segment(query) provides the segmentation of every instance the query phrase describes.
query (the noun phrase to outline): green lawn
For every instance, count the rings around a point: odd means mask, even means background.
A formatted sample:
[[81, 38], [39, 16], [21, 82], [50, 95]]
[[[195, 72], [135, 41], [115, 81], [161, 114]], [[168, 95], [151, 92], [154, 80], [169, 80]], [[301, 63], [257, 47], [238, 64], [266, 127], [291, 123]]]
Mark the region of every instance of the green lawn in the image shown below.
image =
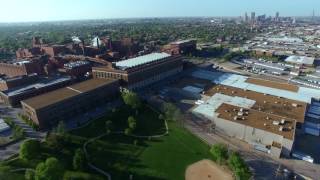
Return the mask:
[[[139, 139], [126, 136], [122, 134], [110, 134], [88, 145], [88, 150], [91, 162], [98, 167], [111, 173], [112, 179], [117, 180], [127, 179], [131, 173], [135, 179], [144, 180], [183, 180], [186, 167], [195, 162], [210, 157], [209, 152], [209, 147], [189, 132], [174, 122], [169, 122], [169, 135], [159, 138], [151, 138]], [[99, 173], [97, 177], [91, 175], [98, 173], [88, 168], [82, 173], [72, 171], [72, 159], [74, 151], [79, 148], [90, 138], [98, 136], [105, 133], [105, 122], [110, 119], [115, 127], [114, 131], [123, 131], [127, 126], [127, 120], [129, 116], [134, 116], [137, 121], [137, 129], [133, 134], [142, 135], [150, 135], [161, 134], [166, 132], [164, 120], [159, 120], [159, 114], [150, 108], [145, 106], [139, 110], [138, 116], [135, 111], [125, 106], [104, 117], [93, 121], [87, 126], [69, 133], [69, 135], [59, 138], [54, 141], [51, 139], [41, 145], [41, 152], [37, 158], [30, 162], [26, 162], [20, 159], [4, 162], [1, 166], [7, 166], [11, 169], [24, 168], [35, 168], [38, 163], [45, 160], [48, 157], [57, 157], [66, 171], [65, 176], [70, 179], [98, 179], [103, 178]], [[9, 176], [19, 180], [24, 178], [24, 171], [17, 173], [11, 173]], [[139, 141], [137, 145], [133, 145], [135, 141]], [[53, 145], [47, 142], [56, 142]]]
[[[185, 170], [188, 165], [205, 158], [209, 158], [209, 147], [189, 132], [179, 126], [174, 122], [169, 122], [169, 135], [160, 138], [146, 139], [138, 139], [139, 143], [136, 147], [133, 143], [137, 139], [123, 135], [108, 135], [95, 142], [90, 144], [88, 148], [93, 163], [97, 166], [109, 172], [111, 172], [113, 179], [123, 179], [128, 178], [129, 174], [133, 174], [138, 179], [169, 179], [175, 180], [184, 179], [184, 174]], [[121, 108], [120, 110], [105, 118], [98, 120], [87, 127], [72, 132], [77, 135], [84, 135], [87, 137], [93, 137], [104, 131], [97, 130], [102, 128], [106, 120], [112, 120], [120, 131], [126, 128], [127, 117], [136, 114], [126, 108]], [[165, 132], [165, 128], [163, 120], [158, 120], [158, 114], [149, 108], [145, 107], [136, 118], [138, 122], [138, 134], [143, 135], [148, 135], [159, 134]]]

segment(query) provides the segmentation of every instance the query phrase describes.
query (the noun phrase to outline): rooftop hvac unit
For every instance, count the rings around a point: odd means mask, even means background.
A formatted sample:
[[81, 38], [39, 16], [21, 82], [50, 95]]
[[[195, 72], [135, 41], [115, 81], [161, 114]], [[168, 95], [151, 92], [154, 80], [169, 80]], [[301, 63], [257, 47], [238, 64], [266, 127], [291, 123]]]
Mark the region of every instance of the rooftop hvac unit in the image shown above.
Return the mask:
[[240, 112], [243, 112], [243, 108], [240, 108]]
[[277, 100], [276, 102], [275, 100], [275, 104], [278, 104]]
[[265, 118], [268, 120], [270, 120], [270, 117], [268, 116]]
[[284, 128], [282, 127], [284, 126], [280, 126], [279, 129], [280, 132], [282, 132]]
[[280, 122], [278, 121], [273, 121], [273, 125], [280, 125]]
[[234, 117], [235, 122], [238, 118], [238, 116], [234, 116]]
[[298, 107], [298, 104], [294, 103], [292, 103], [293, 108], [294, 107]]
[[281, 124], [285, 124], [286, 120], [284, 119], [282, 119], [281, 122]]
[[243, 116], [243, 112], [238, 112], [238, 116]]

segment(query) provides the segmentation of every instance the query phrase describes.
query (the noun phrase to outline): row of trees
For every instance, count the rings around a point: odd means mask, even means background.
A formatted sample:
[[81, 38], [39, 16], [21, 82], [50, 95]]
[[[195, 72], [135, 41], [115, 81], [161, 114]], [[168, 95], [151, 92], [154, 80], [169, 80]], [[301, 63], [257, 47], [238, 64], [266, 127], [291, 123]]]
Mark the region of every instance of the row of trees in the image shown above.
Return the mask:
[[[56, 158], [52, 157], [46, 159], [46, 161], [40, 163], [36, 166], [35, 170], [31, 169], [27, 169], [25, 173], [25, 179], [30, 180], [55, 180], [62, 179], [64, 173], [64, 169], [63, 167]], [[35, 159], [39, 158], [39, 154], [41, 153], [41, 144], [38, 140], [30, 139], [25, 141], [24, 141], [20, 148], [19, 157], [21, 159], [27, 162], [31, 161]], [[73, 168], [74, 170], [79, 171], [85, 170], [87, 162], [86, 159], [85, 154], [81, 148], [75, 150], [72, 162]]]
[[226, 146], [222, 144], [214, 144], [210, 150], [211, 156], [212, 154], [212, 159], [216, 162], [221, 165], [228, 165], [229, 167], [234, 173], [237, 179], [242, 180], [246, 180], [250, 179], [252, 175], [246, 163], [245, 162], [238, 153], [234, 152], [228, 152], [228, 150]]

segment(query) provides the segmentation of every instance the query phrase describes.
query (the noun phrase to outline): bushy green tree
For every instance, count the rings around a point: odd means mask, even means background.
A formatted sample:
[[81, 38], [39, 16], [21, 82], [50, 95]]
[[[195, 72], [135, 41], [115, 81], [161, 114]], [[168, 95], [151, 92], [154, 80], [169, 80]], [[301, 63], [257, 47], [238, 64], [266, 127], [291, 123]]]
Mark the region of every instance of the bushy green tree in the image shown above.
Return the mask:
[[179, 121], [183, 120], [183, 116], [181, 110], [174, 105], [175, 104], [169, 103], [165, 103], [164, 106], [164, 117], [166, 120]]
[[228, 159], [228, 161], [229, 167], [234, 171], [236, 178], [242, 180], [246, 180], [250, 179], [251, 175], [251, 173], [248, 167], [245, 162], [240, 156], [238, 153], [232, 152]]
[[105, 125], [107, 134], [110, 134], [112, 131], [114, 127], [113, 128], [113, 124], [112, 121], [108, 120], [109, 121], [106, 121]]
[[86, 165], [86, 159], [85, 154], [81, 149], [77, 149], [75, 152], [73, 159], [73, 166], [74, 170], [78, 170], [79, 171], [84, 169]]
[[125, 104], [136, 110], [140, 108], [142, 104], [140, 99], [136, 93], [129, 91], [127, 92], [122, 92], [122, 94], [121, 95], [123, 100]]
[[40, 142], [38, 140], [30, 139], [25, 141], [24, 141], [20, 148], [20, 150], [19, 155], [21, 159], [30, 160], [36, 157], [38, 154], [40, 150]]
[[132, 130], [130, 128], [126, 128], [124, 132], [126, 136], [127, 135], [131, 135], [132, 134]]
[[135, 130], [137, 126], [137, 122], [135, 118], [131, 116], [128, 118], [128, 126], [133, 132]]
[[46, 159], [46, 161], [38, 164], [35, 171], [35, 180], [58, 180], [62, 179], [64, 171], [59, 162], [56, 158], [51, 157], [51, 158]]
[[59, 122], [56, 128], [56, 133], [59, 134], [65, 134], [67, 132], [65, 124], [63, 121], [59, 121]]
[[35, 176], [35, 174], [34, 170], [30, 169], [27, 169], [25, 172], [25, 179], [28, 180], [34, 180]]
[[221, 144], [216, 144], [211, 147], [210, 152], [214, 161], [215, 161], [219, 164], [221, 164], [225, 162], [227, 160], [228, 156], [228, 151], [225, 145]]

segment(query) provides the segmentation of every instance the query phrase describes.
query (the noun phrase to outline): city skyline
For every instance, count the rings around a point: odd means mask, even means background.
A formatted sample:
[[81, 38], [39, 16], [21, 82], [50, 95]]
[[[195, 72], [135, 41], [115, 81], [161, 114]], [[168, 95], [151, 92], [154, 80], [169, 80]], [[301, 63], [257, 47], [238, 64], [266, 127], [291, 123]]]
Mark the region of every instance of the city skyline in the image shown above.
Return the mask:
[[12, 0], [10, 1], [2, 2], [0, 9], [0, 22], [21, 22], [44, 21], [76, 20], [89, 19], [102, 19], [125, 18], [163, 17], [212, 17], [231, 16], [233, 17], [244, 16], [245, 12], [249, 13], [254, 12], [258, 15], [265, 14], [275, 16], [276, 12], [280, 12], [280, 16], [312, 16], [314, 10], [316, 16], [318, 14], [318, 10], [313, 7], [320, 7], [320, 2], [315, 0], [296, 0], [298, 1], [284, 0], [280, 1], [272, 0], [261, 2], [262, 1], [257, 2], [252, 0], [244, 0], [240, 1], [228, 0], [224, 1], [218, 0], [204, 0], [200, 3], [192, 0], [177, 0], [171, 1], [167, 0], [157, 1], [139, 0], [139, 2], [135, 1], [125, 0], [112, 1], [94, 0], [89, 1], [85, 0], [79, 0], [76, 4], [72, 1], [56, 0], [32, 0], [28, 1], [18, 0]]

